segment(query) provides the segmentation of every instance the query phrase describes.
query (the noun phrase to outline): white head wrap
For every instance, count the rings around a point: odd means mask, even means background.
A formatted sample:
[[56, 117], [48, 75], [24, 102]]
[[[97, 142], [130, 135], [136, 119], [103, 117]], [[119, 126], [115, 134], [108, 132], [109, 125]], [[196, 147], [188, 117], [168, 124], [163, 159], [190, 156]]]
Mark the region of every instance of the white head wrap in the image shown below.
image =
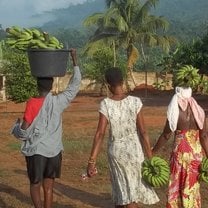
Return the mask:
[[189, 88], [176, 87], [175, 91], [175, 95], [173, 96], [171, 101], [168, 107], [167, 114], [167, 118], [169, 122], [170, 128], [173, 132], [176, 130], [179, 116], [179, 106], [184, 112], [187, 108], [188, 104], [190, 104], [194, 117], [200, 129], [202, 129], [204, 124], [205, 116], [204, 110], [198, 105], [196, 101], [192, 96], [192, 90], [189, 86]]

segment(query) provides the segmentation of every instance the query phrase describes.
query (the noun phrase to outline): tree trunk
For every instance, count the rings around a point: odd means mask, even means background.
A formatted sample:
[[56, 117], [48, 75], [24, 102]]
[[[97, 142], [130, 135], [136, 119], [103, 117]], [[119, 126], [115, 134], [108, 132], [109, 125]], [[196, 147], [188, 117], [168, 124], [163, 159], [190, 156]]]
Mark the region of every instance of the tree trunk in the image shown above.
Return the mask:
[[145, 55], [143, 46], [141, 43], [140, 48], [141, 46], [141, 52], [144, 62], [145, 77], [145, 97], [147, 97], [147, 82], [148, 84], [147, 75], [147, 70], [146, 66], [147, 60], [146, 55]]
[[117, 60], [116, 53], [116, 48], [115, 41], [113, 41], [113, 53], [114, 63], [113, 61], [114, 68], [116, 65]]
[[[132, 80], [133, 84], [134, 84], [134, 88], [137, 86], [133, 72], [133, 66], [127, 66], [127, 72], [126, 83], [126, 87], [128, 92], [132, 90], [129, 84], [128, 80]], [[131, 53], [132, 48], [131, 50], [131, 44], [127, 49], [127, 59], [128, 61]]]

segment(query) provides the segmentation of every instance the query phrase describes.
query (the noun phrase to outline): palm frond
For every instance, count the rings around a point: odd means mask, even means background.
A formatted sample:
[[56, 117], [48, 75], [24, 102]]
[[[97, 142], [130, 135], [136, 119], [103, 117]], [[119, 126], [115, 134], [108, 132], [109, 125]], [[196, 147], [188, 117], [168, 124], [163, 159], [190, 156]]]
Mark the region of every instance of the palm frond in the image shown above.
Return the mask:
[[149, 31], [153, 32], [157, 32], [155, 31], [160, 30], [167, 31], [167, 30], [169, 26], [169, 22], [163, 17], [159, 17], [151, 15], [151, 16], [148, 17], [144, 23], [142, 29], [143, 27], [143, 31], [146, 31], [144, 30], [151, 32]]
[[137, 15], [137, 19], [141, 21], [141, 20], [145, 19], [148, 15], [150, 11], [152, 8], [153, 7], [157, 6], [155, 5], [160, 1], [158, 0], [147, 0], [140, 8], [139, 13]]
[[109, 9], [105, 14], [105, 19], [104, 17], [105, 25], [110, 25], [114, 24], [114, 27], [116, 27], [121, 31], [125, 31], [129, 28], [128, 27], [127, 23], [124, 17], [119, 13], [121, 12], [119, 8], [113, 7]]
[[92, 57], [95, 52], [96, 52], [98, 48], [102, 48], [102, 47], [106, 46], [106, 40], [101, 39], [101, 40], [93, 42], [88, 42], [83, 49], [83, 53], [81, 54], [86, 55], [87, 55], [91, 57]]
[[83, 21], [83, 25], [87, 27], [95, 25], [98, 25], [96, 26], [100, 25], [103, 20], [104, 16], [104, 13], [94, 13], [94, 14], [89, 16]]
[[101, 31], [100, 29], [96, 30], [94, 34], [90, 39], [91, 42], [97, 41], [103, 39], [105, 39], [110, 37], [114, 38], [112, 37], [117, 37], [121, 34], [120, 33], [117, 29], [118, 28], [113, 28], [107, 27], [109, 28], [103, 28]]

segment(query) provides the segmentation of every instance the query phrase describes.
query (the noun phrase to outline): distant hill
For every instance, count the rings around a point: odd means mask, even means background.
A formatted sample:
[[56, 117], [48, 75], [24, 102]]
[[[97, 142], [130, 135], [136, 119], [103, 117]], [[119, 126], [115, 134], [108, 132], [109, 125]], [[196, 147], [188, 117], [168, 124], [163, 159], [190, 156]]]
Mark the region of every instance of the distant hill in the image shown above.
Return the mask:
[[[169, 33], [177, 36], [184, 39], [199, 36], [207, 32], [208, 16], [208, 11], [207, 13], [208, 5], [208, 0], [160, 0], [159, 4], [156, 7], [152, 12], [157, 15], [165, 16], [169, 20], [170, 24], [170, 28]], [[105, 10], [105, 0], [89, 0], [84, 3], [76, 5], [69, 6], [68, 8], [54, 10], [50, 13], [55, 17], [55, 20], [48, 22], [41, 27], [48, 31], [52, 31], [58, 28], [77, 28], [82, 27], [82, 21], [88, 16], [92, 14], [97, 12], [101, 12]]]
[[160, 0], [160, 3], [157, 5], [156, 10], [158, 15], [162, 15], [166, 17], [170, 20], [185, 22], [190, 22], [190, 21], [194, 23], [200, 22], [206, 20], [208, 20], [208, 11], [207, 13], [208, 5], [208, 1], [206, 0]]
[[170, 24], [170, 33], [177, 36], [182, 37], [183, 37], [183, 39], [191, 38], [204, 35], [207, 31], [208, 27], [208, 11], [207, 13], [208, 5], [208, 1], [206, 0], [160, 0], [160, 2], [157, 6], [155, 10], [155, 14], [164, 16], [169, 20]]
[[67, 8], [54, 10], [51, 12], [50, 12], [55, 18], [56, 19], [44, 24], [42, 27], [48, 31], [49, 31], [60, 28], [78, 28], [82, 27], [82, 23], [85, 18], [90, 15], [96, 12], [101, 12], [105, 10], [105, 1], [103, 0], [89, 0], [82, 4], [72, 5]]

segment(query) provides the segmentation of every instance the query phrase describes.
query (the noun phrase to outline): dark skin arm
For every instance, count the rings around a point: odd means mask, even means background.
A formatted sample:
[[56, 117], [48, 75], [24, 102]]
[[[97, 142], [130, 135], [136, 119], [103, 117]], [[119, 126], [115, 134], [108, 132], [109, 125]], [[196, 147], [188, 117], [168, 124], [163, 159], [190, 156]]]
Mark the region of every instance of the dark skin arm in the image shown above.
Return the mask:
[[162, 133], [159, 137], [157, 141], [152, 150], [153, 151], [153, 155], [154, 154], [167, 142], [172, 134], [171, 130], [170, 129], [168, 120], [166, 120], [166, 123]]
[[206, 157], [208, 157], [208, 137], [206, 129], [206, 125], [204, 122], [204, 126], [203, 129], [199, 131], [200, 142], [205, 153]]
[[150, 142], [150, 140], [145, 127], [143, 115], [142, 111], [140, 111], [137, 115], [137, 127], [139, 131], [140, 136], [140, 140], [144, 150], [145, 150], [147, 157], [150, 158], [152, 157], [152, 152]]
[[91, 155], [89, 161], [90, 162], [91, 160], [91, 163], [88, 163], [87, 172], [88, 176], [91, 177], [96, 174], [96, 160], [102, 146], [105, 133], [106, 128], [108, 123], [107, 118], [101, 113], [100, 112], [99, 117], [98, 126], [95, 134], [91, 151]]

